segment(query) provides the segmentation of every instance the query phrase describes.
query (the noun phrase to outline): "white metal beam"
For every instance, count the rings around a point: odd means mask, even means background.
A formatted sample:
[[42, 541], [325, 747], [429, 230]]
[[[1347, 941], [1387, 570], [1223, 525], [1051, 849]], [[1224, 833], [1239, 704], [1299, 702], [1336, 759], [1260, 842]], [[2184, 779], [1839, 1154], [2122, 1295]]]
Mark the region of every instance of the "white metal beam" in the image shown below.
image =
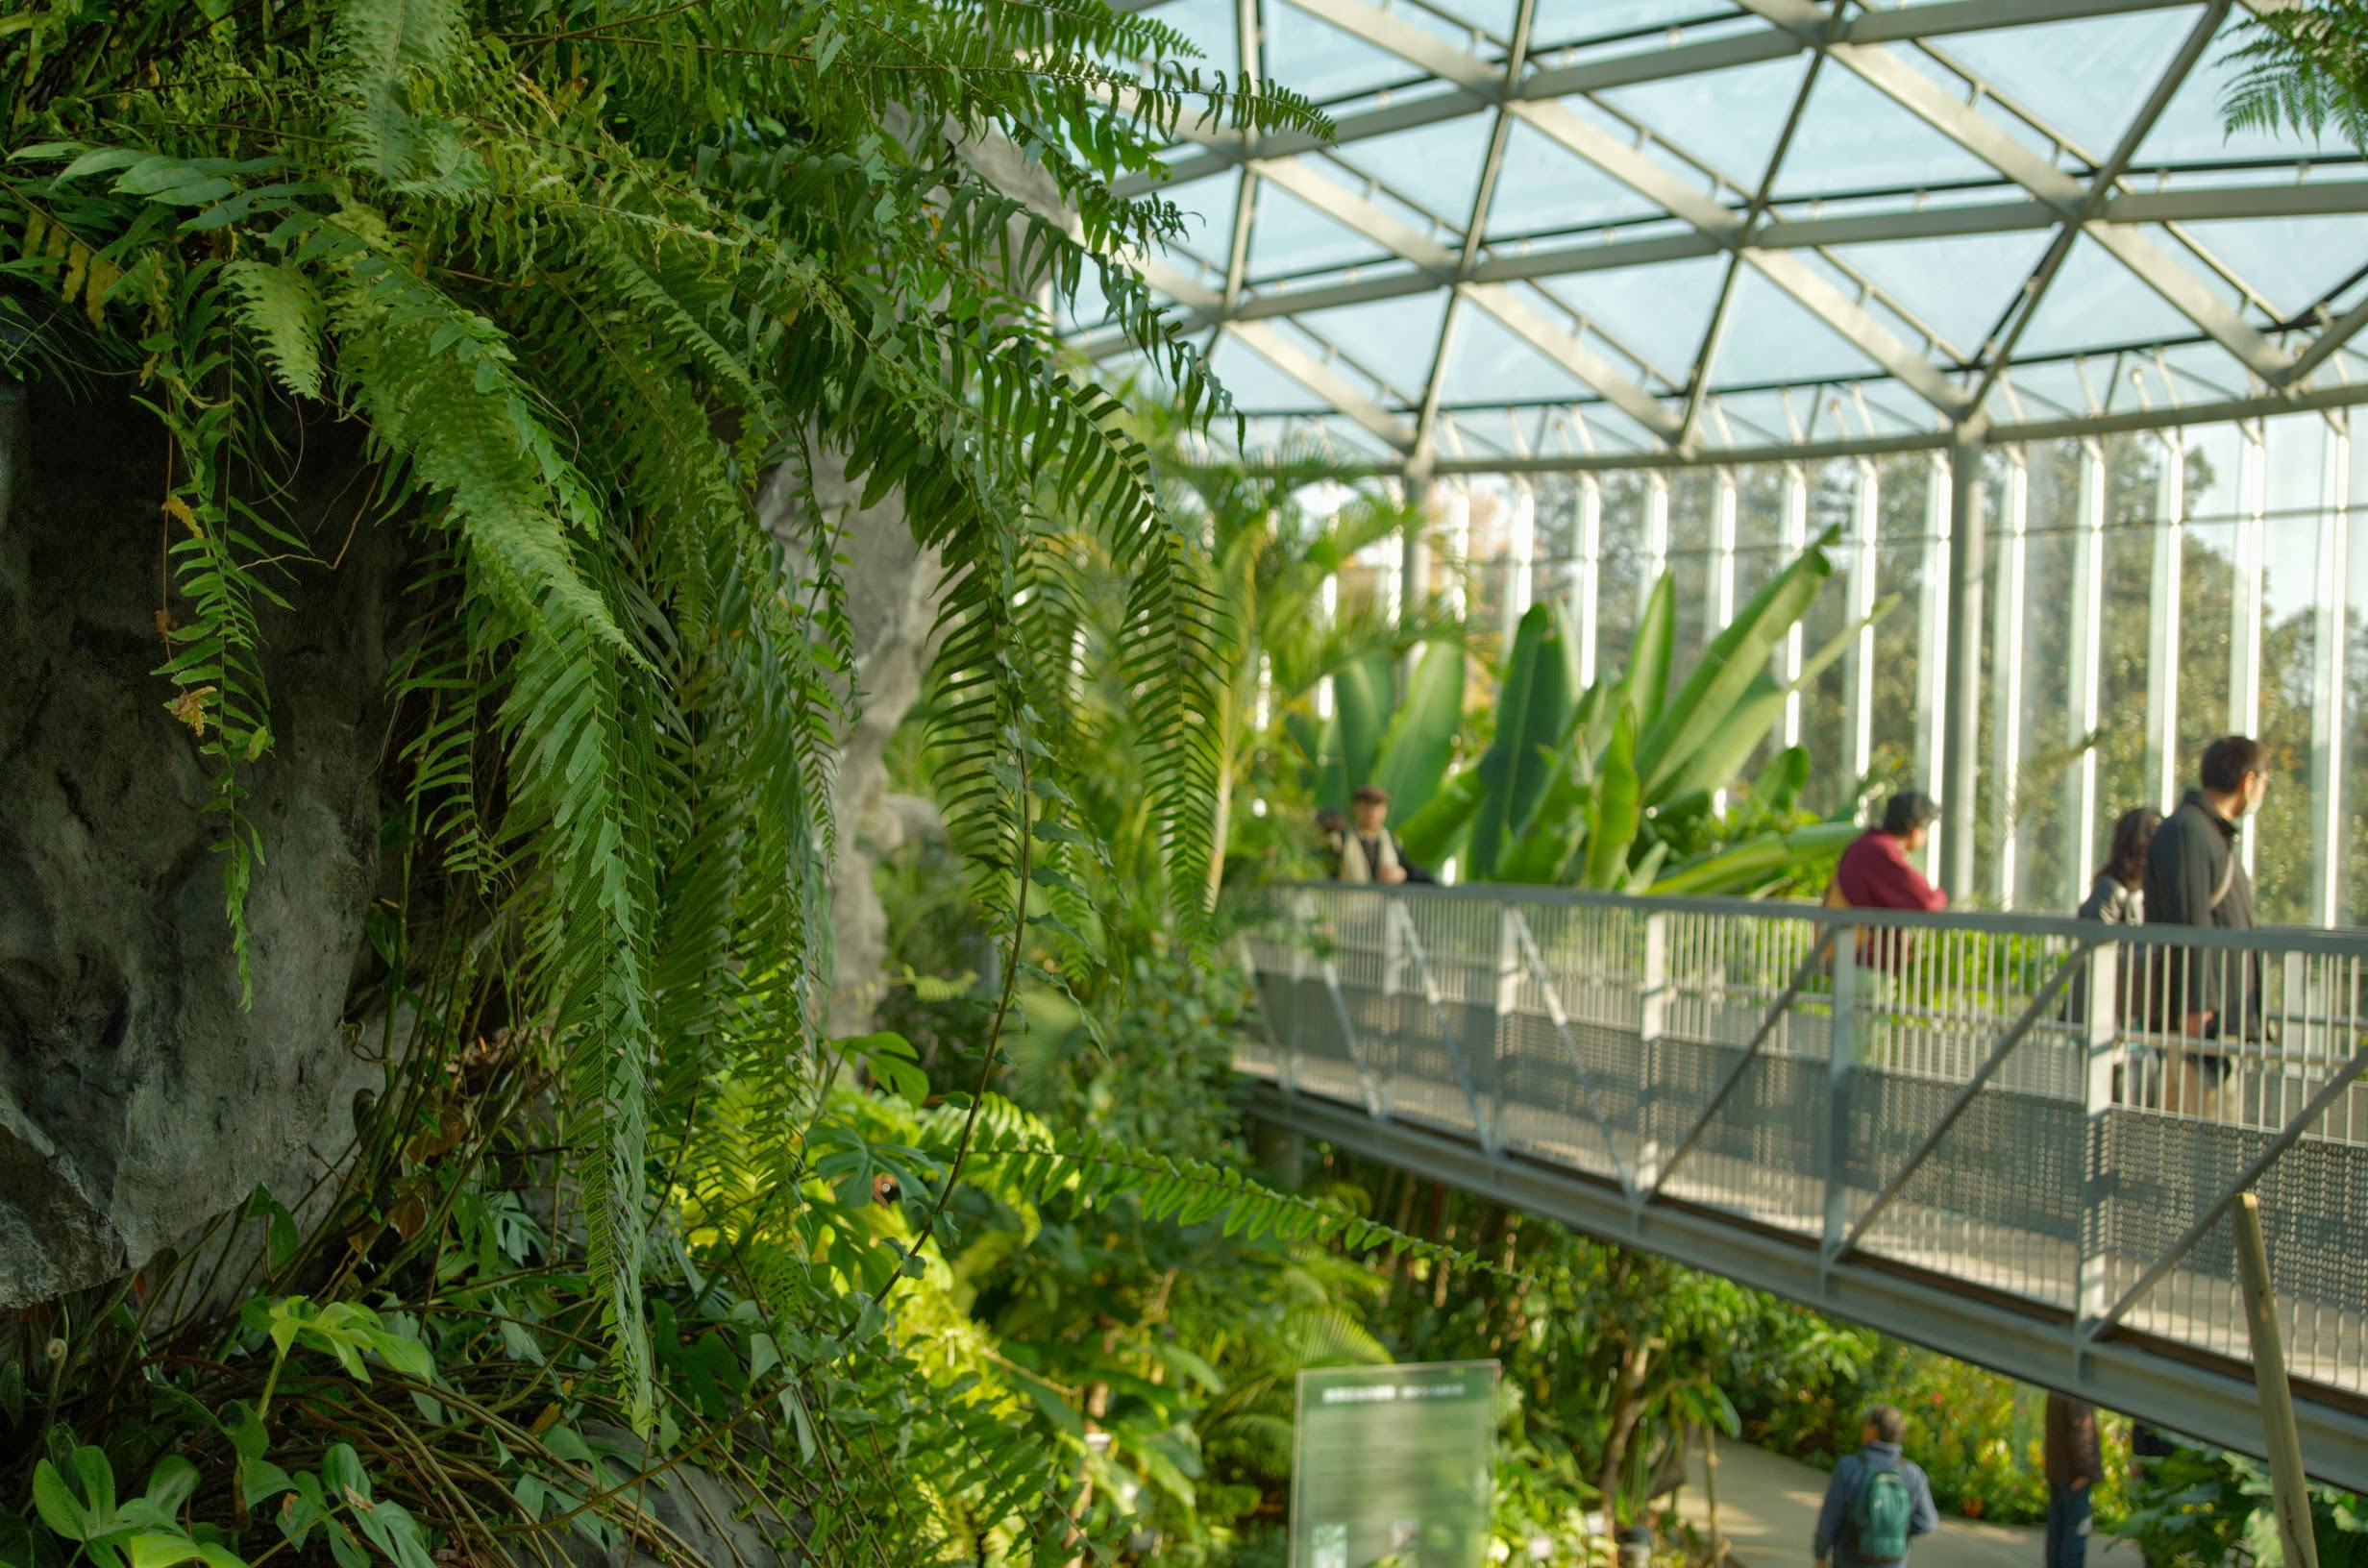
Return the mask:
[[[1772, 26], [1762, 32], [1533, 70], [1511, 88], [1515, 98], [1540, 101], [1785, 58], [1809, 46], [1791, 30]], [[1930, 4], [1862, 13], [1842, 24], [1836, 36], [1843, 41], [1884, 41], [2180, 7], [2193, 0], [1938, 0]], [[1266, 156], [1279, 156], [1341, 145], [1480, 112], [1495, 101], [1484, 92], [1459, 86], [1452, 90], [1409, 98], [1343, 117], [1329, 139], [1295, 135], [1265, 138], [1259, 150]], [[1212, 177], [1251, 156], [1240, 133], [1219, 132], [1191, 136], [1209, 150], [1174, 160], [1166, 174], [1128, 177], [1115, 187], [1122, 196], [1141, 195], [1160, 186]]]
[[[2056, 165], [1886, 44], [1834, 43], [1829, 47], [1837, 62], [2064, 215], [2183, 314], [2265, 380], [2284, 368], [2288, 358], [2199, 278], [2140, 231], [2086, 217], [2088, 184]], [[1829, 15], [1812, 0], [1739, 0], [1747, 9], [1812, 40], [1826, 36]]]
[[[1458, 290], [1463, 296], [1492, 315], [1586, 385], [1661, 435], [1674, 434], [1675, 423], [1651, 393], [1538, 308], [1523, 301], [1510, 285], [1474, 283]], [[1271, 165], [1269, 180], [1395, 257], [1422, 270], [1437, 285], [1451, 283], [1460, 261], [1457, 253], [1430, 235], [1298, 160]]]
[[[2061, 213], [2045, 204], [2027, 200], [1954, 207], [1926, 207], [1816, 219], [1773, 219], [1752, 233], [1751, 245], [1758, 252], [2041, 230], [2060, 224]], [[2116, 223], [2283, 217], [2368, 212], [2368, 179], [2116, 193], [2101, 208], [2107, 221]], [[1624, 238], [1598, 236], [1527, 249], [1509, 247], [1484, 257], [1471, 268], [1470, 281], [1486, 282], [1542, 280], [1720, 254], [1720, 243], [1700, 233]], [[1423, 294], [1441, 285], [1427, 271], [1403, 271], [1296, 289], [1273, 286], [1245, 296], [1223, 319], [1259, 319]], [[2284, 376], [2297, 383], [2368, 323], [2368, 304], [2339, 317]], [[1126, 350], [1122, 335], [1096, 332], [1080, 344], [1092, 358]], [[1179, 324], [1188, 331], [1216, 324], [1195, 308]], [[1262, 172], [1282, 160], [1261, 160]]]
[[1270, 322], [1239, 322], [1227, 324], [1225, 331], [1337, 409], [1402, 453], [1412, 450], [1414, 435], [1411, 424], [1391, 411], [1331, 365], [1301, 347]]

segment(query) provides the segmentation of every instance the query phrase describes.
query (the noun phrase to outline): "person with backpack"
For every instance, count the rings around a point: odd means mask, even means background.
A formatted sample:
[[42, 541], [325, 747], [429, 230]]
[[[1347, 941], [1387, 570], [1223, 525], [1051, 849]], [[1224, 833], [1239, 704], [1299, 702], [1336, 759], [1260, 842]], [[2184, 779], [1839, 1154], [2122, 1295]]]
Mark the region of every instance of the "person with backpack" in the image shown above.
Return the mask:
[[1887, 1405], [1875, 1407], [1865, 1415], [1861, 1451], [1841, 1458], [1833, 1473], [1819, 1516], [1813, 1550], [1818, 1568], [1890, 1568], [1906, 1563], [1912, 1539], [1936, 1530], [1937, 1518], [1929, 1482], [1923, 1471], [1901, 1454], [1906, 1423], [1900, 1409]]

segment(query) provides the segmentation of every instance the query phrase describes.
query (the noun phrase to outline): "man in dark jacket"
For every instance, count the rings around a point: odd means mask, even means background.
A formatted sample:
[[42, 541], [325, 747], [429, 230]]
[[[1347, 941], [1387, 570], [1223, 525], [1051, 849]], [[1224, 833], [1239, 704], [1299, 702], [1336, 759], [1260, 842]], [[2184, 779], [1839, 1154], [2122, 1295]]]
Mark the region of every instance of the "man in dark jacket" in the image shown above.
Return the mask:
[[2090, 1530], [2093, 1487], [2105, 1479], [2095, 1407], [2052, 1391], [2047, 1395], [2044, 1423], [2044, 1458], [2049, 1499], [2045, 1542], [2045, 1568], [2084, 1568], [2086, 1544]]
[[[2254, 892], [2238, 845], [2241, 819], [2258, 809], [2269, 788], [2263, 747], [2250, 737], [2229, 736], [2213, 741], [2203, 753], [2198, 788], [2163, 821], [2150, 844], [2144, 882], [2145, 923], [2249, 931], [2254, 925]], [[2236, 1041], [2261, 1035], [2261, 978], [2253, 954], [2171, 945], [2155, 955], [2146, 1002], [2158, 1026], [2192, 1041]], [[2205, 1111], [2204, 1098], [2225, 1075], [2228, 1056], [2217, 1049], [2192, 1052], [2192, 1066], [2173, 1066], [2168, 1090], [2182, 1101], [2170, 1110]]]
[[1861, 1491], [1879, 1472], [1893, 1472], [1905, 1485], [1910, 1507], [1908, 1535], [1922, 1536], [1937, 1529], [1937, 1517], [1927, 1476], [1918, 1466], [1903, 1458], [1902, 1449], [1906, 1427], [1905, 1415], [1893, 1406], [1876, 1406], [1866, 1413], [1861, 1450], [1840, 1459], [1832, 1473], [1815, 1530], [1812, 1552], [1819, 1568], [1895, 1568], [1906, 1563], [1906, 1557], [1871, 1559], [1855, 1551], [1853, 1512]]

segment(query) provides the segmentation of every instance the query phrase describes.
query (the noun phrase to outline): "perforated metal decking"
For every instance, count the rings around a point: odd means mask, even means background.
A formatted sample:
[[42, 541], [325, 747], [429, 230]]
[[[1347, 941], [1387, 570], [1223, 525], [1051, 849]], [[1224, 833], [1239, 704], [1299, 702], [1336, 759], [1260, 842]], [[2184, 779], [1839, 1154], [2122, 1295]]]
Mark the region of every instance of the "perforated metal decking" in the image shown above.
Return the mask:
[[[1237, 1065], [1265, 1081], [1256, 1114], [1349, 1150], [1737, 1280], [2233, 1450], [2260, 1454], [2262, 1430], [2227, 1209], [2240, 1191], [2258, 1193], [2307, 1468], [2322, 1480], [2368, 1490], [2368, 939], [2331, 932], [2212, 933], [2156, 927], [2117, 941], [2118, 929], [2045, 918], [1901, 913], [1500, 888], [1378, 891], [1327, 886], [1275, 890], [1270, 919], [1244, 941], [1264, 1023]], [[2219, 1002], [2207, 1027], [2190, 1018], [2196, 999]]]

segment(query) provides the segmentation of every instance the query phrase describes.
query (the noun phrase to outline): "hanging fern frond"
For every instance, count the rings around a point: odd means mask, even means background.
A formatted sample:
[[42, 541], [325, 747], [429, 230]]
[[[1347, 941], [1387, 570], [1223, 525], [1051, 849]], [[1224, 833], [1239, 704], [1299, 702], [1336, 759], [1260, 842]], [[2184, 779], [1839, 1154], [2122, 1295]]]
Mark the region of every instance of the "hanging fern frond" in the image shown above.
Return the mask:
[[[169, 435], [170, 639], [158, 689], [210, 769], [234, 944], [254, 867], [274, 849], [247, 816], [251, 775], [276, 749], [264, 668], [269, 609], [317, 588], [336, 552], [305, 538], [290, 510], [291, 429], [335, 420], [358, 430], [364, 527], [409, 530], [389, 750], [410, 899], [481, 926], [432, 942], [388, 938], [412, 994], [490, 998], [506, 1037], [556, 1058], [587, 1262], [635, 1422], [655, 1413], [641, 1278], [660, 1204], [702, 1182], [789, 1211], [811, 1198], [810, 1130], [831, 1079], [817, 1009], [830, 983], [831, 772], [862, 693], [836, 558], [844, 517], [794, 506], [786, 553], [758, 509], [777, 475], [809, 493], [815, 452], [834, 452], [870, 503], [892, 491], [947, 573], [935, 731], [954, 832], [995, 917], [1091, 927], [1113, 859], [1080, 830], [1065, 737], [1097, 721], [1069, 688], [1079, 630], [1144, 700], [1149, 840], [1178, 866], [1207, 861], [1214, 761], [1205, 684], [1218, 637], [1203, 545], [1172, 521], [1115, 402], [1071, 373], [1046, 308], [1098, 283], [1122, 333], [1196, 411], [1222, 397], [1140, 277], [1112, 261], [1180, 232], [1173, 204], [1113, 194], [1188, 125], [1322, 135], [1305, 99], [1197, 67], [1174, 28], [1089, 0], [725, 0], [624, 12], [595, 0], [285, 0], [236, 6], [68, 0], [1, 25], [0, 372], [143, 398]], [[1135, 1182], [1159, 1211], [1316, 1232], [1336, 1223], [1197, 1170], [1124, 1166], [1117, 1150], [1074, 1160], [1079, 1188], [1109, 1198]], [[684, 1166], [703, 1116], [751, 1164], [739, 1174]], [[1027, 190], [999, 188], [978, 167], [998, 142], [1029, 173]], [[1188, 920], [1201, 919], [1202, 884], [1188, 874], [1161, 882]], [[942, 1482], [996, 1491], [999, 1458]], [[765, 1288], [813, 1290], [783, 1270]]]
[[2294, 135], [2315, 140], [2330, 130], [2368, 155], [2368, 0], [2309, 0], [2248, 16], [2236, 32], [2226, 61], [2237, 70], [2224, 93], [2221, 107], [2226, 128]]

